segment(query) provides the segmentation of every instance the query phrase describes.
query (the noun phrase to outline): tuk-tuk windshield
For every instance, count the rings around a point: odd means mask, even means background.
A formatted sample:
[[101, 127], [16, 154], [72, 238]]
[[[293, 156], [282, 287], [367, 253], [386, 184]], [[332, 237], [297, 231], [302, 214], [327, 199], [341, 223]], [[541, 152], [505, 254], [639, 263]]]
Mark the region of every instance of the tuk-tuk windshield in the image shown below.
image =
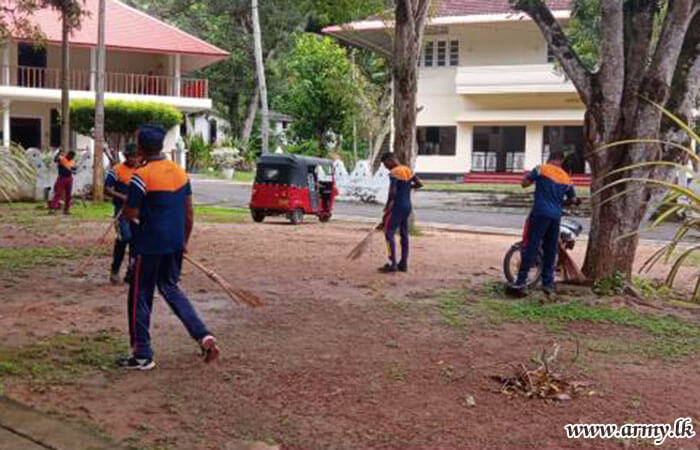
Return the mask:
[[257, 169], [256, 178], [256, 183], [277, 184], [284, 184], [289, 185], [293, 184], [293, 168], [288, 165], [269, 165], [259, 165]]

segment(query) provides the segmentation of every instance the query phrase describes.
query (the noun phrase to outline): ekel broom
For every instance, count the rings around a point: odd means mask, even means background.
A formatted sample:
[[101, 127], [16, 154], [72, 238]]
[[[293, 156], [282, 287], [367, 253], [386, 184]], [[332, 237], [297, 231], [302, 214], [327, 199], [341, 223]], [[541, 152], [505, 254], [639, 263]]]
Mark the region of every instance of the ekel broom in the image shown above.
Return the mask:
[[264, 300], [250, 292], [233, 286], [226, 281], [215, 272], [209, 269], [199, 262], [195, 260], [187, 254], [183, 254], [183, 258], [188, 262], [204, 273], [206, 276], [220, 286], [229, 297], [233, 300], [240, 303], [244, 303], [251, 307], [260, 307], [264, 306]]
[[362, 240], [361, 242], [352, 249], [346, 257], [347, 258], [352, 260], [356, 260], [360, 258], [367, 250], [370, 246], [373, 237], [378, 228], [385, 222], [383, 221], [374, 226]]
[[96, 254], [97, 250], [103, 245], [116, 221], [121, 217], [122, 211], [120, 211], [111, 222], [103, 234], [102, 234], [89, 254], [78, 267], [75, 275], [79, 277], [85, 275], [84, 270], [93, 259]]

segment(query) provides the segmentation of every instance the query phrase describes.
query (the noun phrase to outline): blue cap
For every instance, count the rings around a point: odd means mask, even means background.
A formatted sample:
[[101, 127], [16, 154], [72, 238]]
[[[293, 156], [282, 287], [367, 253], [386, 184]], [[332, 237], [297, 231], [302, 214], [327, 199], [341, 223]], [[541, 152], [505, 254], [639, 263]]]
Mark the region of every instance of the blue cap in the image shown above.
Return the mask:
[[166, 133], [162, 127], [157, 125], [143, 125], [138, 132], [138, 139], [139, 147], [147, 152], [155, 152], [163, 150], [163, 144]]

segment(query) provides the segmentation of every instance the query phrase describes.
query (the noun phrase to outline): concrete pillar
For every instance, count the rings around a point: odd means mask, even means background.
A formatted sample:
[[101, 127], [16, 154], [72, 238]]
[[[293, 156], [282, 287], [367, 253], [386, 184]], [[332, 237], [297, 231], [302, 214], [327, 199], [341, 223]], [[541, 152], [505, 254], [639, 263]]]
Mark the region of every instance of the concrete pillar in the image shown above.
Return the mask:
[[2, 109], [2, 127], [3, 133], [2, 148], [9, 148], [11, 142], [10, 127], [10, 100], [4, 100], [0, 106], [0, 109]]
[[460, 164], [457, 171], [467, 173], [471, 172], [473, 145], [473, 125], [470, 124], [458, 123], [457, 134], [457, 151], [456, 155]]
[[1, 49], [2, 55], [2, 59], [1, 66], [2, 64], [0, 79], [0, 85], [11, 85], [10, 72], [10, 44], [8, 41]]
[[174, 57], [174, 67], [173, 74], [175, 83], [174, 84], [175, 89], [174, 90], [174, 95], [179, 98], [181, 94], [181, 55], [177, 53]]
[[544, 124], [529, 124], [526, 128], [525, 159], [524, 157], [524, 170], [530, 170], [542, 163], [543, 144], [544, 132]]
[[97, 48], [91, 48], [90, 51], [90, 90], [94, 92], [96, 89], [97, 63]]

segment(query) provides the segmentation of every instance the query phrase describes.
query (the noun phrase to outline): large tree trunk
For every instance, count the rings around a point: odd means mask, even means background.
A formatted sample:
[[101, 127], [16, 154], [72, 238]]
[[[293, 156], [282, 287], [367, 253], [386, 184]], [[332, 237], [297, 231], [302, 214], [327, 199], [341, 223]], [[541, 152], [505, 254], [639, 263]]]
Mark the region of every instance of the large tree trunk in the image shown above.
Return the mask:
[[411, 165], [415, 151], [416, 123], [416, 101], [418, 81], [418, 61], [430, 4], [430, 0], [398, 0], [396, 4], [394, 49], [392, 66], [394, 82], [394, 153], [403, 164]]
[[258, 0], [252, 0], [252, 16], [253, 28], [255, 51], [256, 69], [262, 109], [261, 127], [262, 149], [262, 153], [265, 154], [269, 152], [269, 115], [265, 69], [264, 65], [262, 43], [259, 16]]
[[93, 199], [98, 202], [102, 202], [104, 185], [103, 166], [104, 126], [104, 83], [106, 59], [105, 38], [105, 4], [106, 0], [99, 0], [98, 21], [97, 70], [95, 74], [95, 87], [96, 91], [95, 110], [94, 147], [93, 170]]
[[69, 53], [70, 23], [65, 10], [62, 10], [62, 24], [61, 79], [61, 147], [64, 152], [71, 150], [70, 141], [70, 74]]
[[[592, 222], [583, 272], [591, 278], [611, 277], [620, 271], [629, 277], [632, 271], [639, 238], [637, 233], [648, 212], [650, 202], [657, 193], [647, 184], [622, 179], [668, 178], [674, 174], [670, 170], [660, 171], [642, 167], [620, 173], [612, 173], [633, 164], [679, 157], [676, 152], [657, 143], [634, 143], [601, 151], [600, 146], [626, 140], [670, 138], [677, 143], [689, 140], [674, 124], [670, 124], [671, 131], [662, 133], [663, 114], [649, 100], [669, 108], [674, 112], [685, 109], [680, 107], [680, 99], [696, 99], [699, 83], [688, 83], [694, 72], [686, 68], [694, 66], [700, 53], [698, 41], [686, 42], [698, 37], [700, 0], [677, 0], [668, 2], [668, 9], [657, 42], [652, 41], [654, 24], [660, 13], [656, 0], [638, 0], [624, 5], [620, 0], [601, 0], [601, 41], [599, 70], [593, 71], [586, 69], [572, 48], [565, 33], [542, 0], [510, 0], [515, 7], [524, 11], [535, 21], [560, 64], [574, 85], [587, 109], [584, 126], [587, 159], [591, 166], [593, 178]], [[679, 102], [674, 103], [673, 90], [680, 90]], [[681, 58], [681, 48], [688, 54]], [[683, 112], [684, 120], [690, 117]], [[616, 180], [621, 182], [611, 187]]]

